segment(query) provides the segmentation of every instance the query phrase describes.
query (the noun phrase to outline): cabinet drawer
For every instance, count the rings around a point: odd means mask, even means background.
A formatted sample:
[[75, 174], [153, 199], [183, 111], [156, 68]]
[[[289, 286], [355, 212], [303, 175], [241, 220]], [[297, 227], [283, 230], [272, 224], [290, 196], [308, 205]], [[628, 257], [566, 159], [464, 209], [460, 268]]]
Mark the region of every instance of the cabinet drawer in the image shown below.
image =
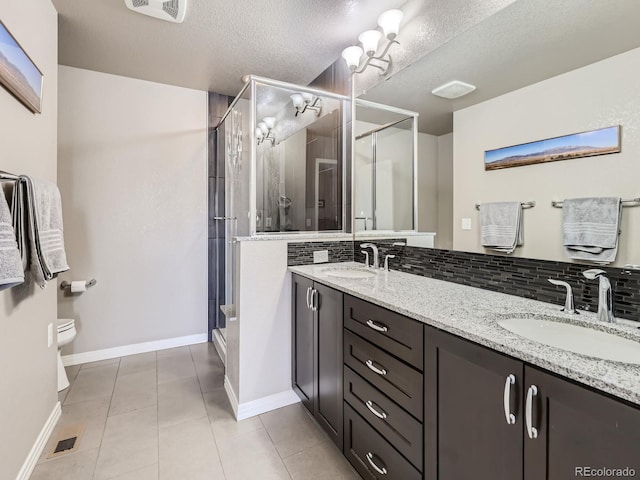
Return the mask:
[[345, 402], [344, 411], [344, 453], [361, 476], [365, 479], [421, 480], [422, 474], [417, 470], [360, 416]]
[[422, 374], [375, 346], [345, 329], [344, 336], [344, 362], [353, 370], [372, 384], [419, 420], [422, 420], [423, 412], [423, 378]]
[[422, 424], [345, 365], [344, 370], [344, 399], [355, 410], [418, 469], [422, 471], [423, 445], [423, 431]]
[[419, 322], [354, 297], [345, 295], [344, 304], [344, 326], [420, 370], [423, 370], [423, 325]]

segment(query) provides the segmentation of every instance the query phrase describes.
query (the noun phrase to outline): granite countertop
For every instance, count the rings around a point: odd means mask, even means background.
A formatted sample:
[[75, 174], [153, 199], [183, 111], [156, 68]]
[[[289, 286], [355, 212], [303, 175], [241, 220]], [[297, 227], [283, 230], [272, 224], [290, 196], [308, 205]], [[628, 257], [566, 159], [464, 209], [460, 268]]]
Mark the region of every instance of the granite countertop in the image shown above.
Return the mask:
[[614, 325], [604, 325], [596, 320], [595, 312], [583, 312], [578, 316], [561, 312], [561, 306], [395, 271], [386, 272], [380, 271], [375, 277], [362, 279], [349, 279], [327, 276], [327, 269], [339, 267], [363, 267], [362, 263], [348, 263], [295, 266], [289, 267], [290, 271], [370, 302], [516, 358], [639, 405], [640, 401], [640, 366], [599, 359], [570, 352], [529, 340], [505, 329], [497, 323], [500, 319], [516, 316], [521, 317], [531, 317], [550, 316], [565, 319], [570, 323], [586, 323], [599, 330], [615, 331], [622, 336], [640, 341], [640, 323], [620, 319]]

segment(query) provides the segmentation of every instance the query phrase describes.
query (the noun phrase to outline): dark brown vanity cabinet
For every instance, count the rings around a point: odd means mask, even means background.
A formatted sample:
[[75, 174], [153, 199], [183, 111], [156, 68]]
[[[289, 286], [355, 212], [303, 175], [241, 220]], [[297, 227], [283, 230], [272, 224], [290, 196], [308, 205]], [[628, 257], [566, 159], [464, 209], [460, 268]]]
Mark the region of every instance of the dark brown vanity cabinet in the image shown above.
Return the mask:
[[[489, 349], [426, 326], [425, 331], [425, 478], [429, 480], [561, 480], [584, 477], [587, 469], [632, 469], [640, 476], [640, 410], [625, 403], [540, 370]], [[597, 478], [616, 478], [611, 473]]]
[[424, 412], [423, 389], [423, 324], [345, 294], [344, 305], [344, 400], [344, 454], [364, 479], [388, 479], [409, 480], [422, 478], [423, 456], [423, 418]]
[[343, 442], [343, 293], [335, 290], [301, 276], [293, 274], [292, 283], [292, 382], [294, 390], [300, 397], [303, 403], [341, 450]]

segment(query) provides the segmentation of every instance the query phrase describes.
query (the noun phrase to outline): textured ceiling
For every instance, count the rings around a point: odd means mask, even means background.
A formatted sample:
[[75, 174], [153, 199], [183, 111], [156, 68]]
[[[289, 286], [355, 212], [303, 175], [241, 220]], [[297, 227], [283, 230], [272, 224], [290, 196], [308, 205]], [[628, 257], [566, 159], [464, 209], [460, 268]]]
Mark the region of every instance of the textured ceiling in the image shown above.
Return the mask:
[[[361, 97], [365, 99], [420, 112], [419, 128], [422, 132], [439, 135], [451, 132], [453, 128], [452, 112], [640, 46], [640, 0], [618, 0], [611, 2], [596, 0], [519, 0], [494, 14], [430, 52], [389, 79], [370, 88]], [[475, 92], [456, 100], [446, 100], [430, 95], [432, 89], [453, 79], [465, 81], [478, 87]]]
[[170, 23], [130, 11], [121, 0], [52, 0], [59, 14], [59, 60], [60, 64], [231, 95], [235, 95], [242, 86], [241, 77], [248, 73], [306, 85], [338, 58], [345, 47], [354, 43], [362, 31], [376, 27], [377, 18], [384, 10], [401, 6], [406, 0], [253, 0], [189, 0], [185, 21], [181, 24]]

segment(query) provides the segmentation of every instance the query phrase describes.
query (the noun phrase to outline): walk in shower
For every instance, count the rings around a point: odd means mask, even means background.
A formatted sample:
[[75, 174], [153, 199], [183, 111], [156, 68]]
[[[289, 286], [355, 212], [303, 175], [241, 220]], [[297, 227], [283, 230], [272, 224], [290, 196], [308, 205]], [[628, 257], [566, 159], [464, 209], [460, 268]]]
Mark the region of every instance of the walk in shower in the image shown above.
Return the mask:
[[415, 204], [417, 157], [417, 113], [367, 101], [356, 100], [355, 110], [354, 197], [355, 207], [354, 232], [375, 231], [407, 231], [416, 229], [417, 206]]
[[231, 104], [217, 127], [217, 146], [218, 168], [222, 168], [224, 158], [224, 210], [218, 204], [216, 210], [225, 214], [214, 217], [218, 228], [224, 228], [225, 243], [215, 253], [219, 259], [224, 258], [223, 275], [219, 277], [219, 286], [218, 305], [224, 313], [217, 324], [224, 336], [225, 321], [235, 317], [237, 274], [237, 238], [242, 237], [285, 235], [308, 232], [350, 232], [350, 201], [345, 202], [351, 191], [347, 184], [351, 146], [350, 130], [351, 102], [349, 97], [320, 90], [248, 75], [246, 84]]

